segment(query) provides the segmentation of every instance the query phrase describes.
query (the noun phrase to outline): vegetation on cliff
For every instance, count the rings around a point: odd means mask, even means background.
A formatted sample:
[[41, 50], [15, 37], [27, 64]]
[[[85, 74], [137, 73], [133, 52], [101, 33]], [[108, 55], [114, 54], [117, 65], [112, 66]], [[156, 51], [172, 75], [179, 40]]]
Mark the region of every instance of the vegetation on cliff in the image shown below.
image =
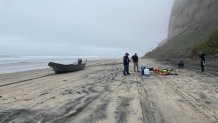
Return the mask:
[[171, 14], [169, 25], [169, 30], [167, 40], [163, 45], [159, 45], [157, 48], [150, 52], [146, 54], [147, 57], [160, 58], [194, 58], [199, 55], [197, 54], [201, 51], [206, 53], [205, 54], [209, 55], [214, 58], [218, 58], [218, 48], [217, 44], [218, 38], [218, 24], [218, 0], [175, 0], [175, 1]]
[[218, 53], [218, 31], [217, 31], [213, 33], [210, 37], [208, 41], [199, 43], [195, 45], [192, 52], [194, 53], [192, 54], [198, 54], [199, 52], [203, 52], [208, 55], [213, 55], [217, 53]]

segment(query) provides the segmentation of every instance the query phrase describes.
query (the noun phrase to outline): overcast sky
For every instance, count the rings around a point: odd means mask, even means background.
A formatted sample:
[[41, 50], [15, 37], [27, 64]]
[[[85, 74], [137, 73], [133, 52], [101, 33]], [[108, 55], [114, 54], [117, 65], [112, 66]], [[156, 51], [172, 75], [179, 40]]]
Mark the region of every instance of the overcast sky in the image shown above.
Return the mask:
[[89, 56], [118, 56], [122, 55], [126, 52], [132, 53], [137, 52], [142, 56], [145, 53], [155, 48], [158, 44], [161, 41], [167, 37], [168, 26], [169, 18], [172, 6], [174, 0], [0, 0], [0, 55], [41, 55], [46, 56], [50, 55], [59, 56], [61, 55], [66, 56], [82, 55]]

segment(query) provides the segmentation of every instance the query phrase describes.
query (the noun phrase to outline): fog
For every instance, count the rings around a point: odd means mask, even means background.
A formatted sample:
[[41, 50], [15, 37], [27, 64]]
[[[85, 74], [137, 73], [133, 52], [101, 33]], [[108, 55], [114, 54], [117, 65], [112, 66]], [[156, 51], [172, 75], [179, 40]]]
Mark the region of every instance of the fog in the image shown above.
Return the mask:
[[25, 56], [29, 55], [34, 56], [34, 55], [47, 56], [51, 55], [56, 56], [105, 56], [116, 57], [121, 56], [126, 52], [132, 54], [136, 52], [141, 56], [153, 49], [163, 40], [167, 37], [169, 19], [171, 10], [173, 4], [173, 0], [70, 0], [37, 0], [33, 1], [29, 0], [0, 0], [0, 55], [17, 55]]

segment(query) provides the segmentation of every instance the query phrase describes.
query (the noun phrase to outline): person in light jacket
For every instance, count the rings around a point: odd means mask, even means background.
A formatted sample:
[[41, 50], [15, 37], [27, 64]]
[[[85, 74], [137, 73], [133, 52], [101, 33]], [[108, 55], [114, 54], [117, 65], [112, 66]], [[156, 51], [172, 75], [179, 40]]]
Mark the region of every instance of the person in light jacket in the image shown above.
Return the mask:
[[131, 58], [133, 62], [134, 70], [134, 72], [139, 72], [139, 66], [138, 68], [139, 64], [138, 63], [139, 59], [137, 55], [137, 53], [135, 53]]

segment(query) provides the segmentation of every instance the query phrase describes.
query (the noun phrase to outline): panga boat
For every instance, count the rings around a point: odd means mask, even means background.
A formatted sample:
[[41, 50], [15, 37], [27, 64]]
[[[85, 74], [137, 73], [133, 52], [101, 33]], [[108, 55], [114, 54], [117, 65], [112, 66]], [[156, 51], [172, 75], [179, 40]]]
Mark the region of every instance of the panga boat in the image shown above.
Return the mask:
[[49, 62], [48, 65], [49, 66], [53, 69], [56, 74], [64, 73], [73, 72], [77, 71], [82, 70], [85, 68], [86, 64], [86, 63], [71, 64], [65, 65], [66, 64], [62, 64], [51, 62]]

